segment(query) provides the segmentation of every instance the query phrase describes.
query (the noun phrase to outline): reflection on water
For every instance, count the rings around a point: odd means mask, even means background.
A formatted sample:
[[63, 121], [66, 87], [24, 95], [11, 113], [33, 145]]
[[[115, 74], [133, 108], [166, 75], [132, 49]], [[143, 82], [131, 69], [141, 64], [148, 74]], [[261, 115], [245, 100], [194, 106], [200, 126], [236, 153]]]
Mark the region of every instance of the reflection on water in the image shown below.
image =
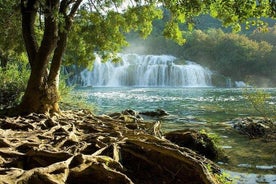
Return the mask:
[[[236, 183], [276, 183], [276, 143], [269, 143], [256, 139], [249, 139], [233, 130], [230, 120], [239, 117], [251, 116], [258, 115], [252, 106], [245, 100], [242, 89], [196, 88], [88, 88], [84, 89], [79, 89], [75, 92], [81, 95], [97, 108], [96, 113], [101, 114], [122, 111], [126, 109], [133, 109], [137, 111], [151, 111], [160, 108], [168, 111], [171, 115], [161, 120], [164, 132], [179, 129], [191, 128], [196, 129], [204, 129], [210, 132], [216, 133], [221, 136], [222, 143], [222, 147], [229, 157], [229, 162], [225, 163], [221, 162], [217, 163], [233, 176], [239, 176]], [[271, 95], [271, 99], [267, 102], [267, 106], [275, 106], [276, 102], [276, 89], [264, 89]]]

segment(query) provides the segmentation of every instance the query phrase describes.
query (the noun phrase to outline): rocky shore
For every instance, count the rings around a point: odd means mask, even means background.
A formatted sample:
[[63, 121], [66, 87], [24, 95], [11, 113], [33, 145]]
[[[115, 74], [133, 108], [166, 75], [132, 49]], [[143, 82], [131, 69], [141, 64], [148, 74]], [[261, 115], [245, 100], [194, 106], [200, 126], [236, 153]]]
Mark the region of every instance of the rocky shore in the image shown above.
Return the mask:
[[116, 183], [120, 184], [129, 183], [145, 183], [149, 184], [154, 183], [197, 183], [210, 184], [221, 183], [220, 179], [221, 171], [212, 161], [202, 156], [187, 148], [178, 146], [165, 138], [160, 131], [160, 122], [145, 122], [129, 113], [120, 113], [109, 115], [95, 116], [91, 112], [84, 110], [69, 110], [60, 115], [50, 117], [40, 114], [31, 114], [27, 116], [8, 117], [4, 116], [0, 117], [0, 179], [1, 183], [58, 183]]

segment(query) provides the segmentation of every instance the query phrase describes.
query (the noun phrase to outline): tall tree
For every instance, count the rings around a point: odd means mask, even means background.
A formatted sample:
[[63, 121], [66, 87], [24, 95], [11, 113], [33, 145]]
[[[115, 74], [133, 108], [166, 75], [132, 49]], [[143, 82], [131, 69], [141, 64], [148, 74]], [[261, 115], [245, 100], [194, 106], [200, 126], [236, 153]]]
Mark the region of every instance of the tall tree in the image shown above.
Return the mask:
[[[30, 67], [31, 65], [31, 72], [26, 91], [20, 105], [20, 110], [27, 113], [32, 112], [47, 112], [51, 110], [55, 111], [59, 111], [58, 102], [58, 82], [59, 72], [61, 65], [61, 59], [65, 49], [67, 40], [67, 36], [72, 24], [72, 21], [79, 6], [80, 6], [81, 0], [73, 1], [61, 0], [63, 1], [55, 0], [48, 0], [44, 1], [36, 0], [21, 0], [22, 27], [22, 31], [25, 45], [28, 56]], [[37, 35], [35, 31], [35, 25], [39, 14], [44, 18], [43, 22], [44, 30], [43, 28], [44, 33], [40, 43], [38, 43]]]
[[[226, 1], [218, 0], [195, 0], [191, 1], [185, 0], [89, 0], [21, 0], [22, 30], [25, 45], [31, 69], [31, 73], [25, 94], [19, 107], [20, 112], [26, 113], [35, 112], [45, 113], [50, 111], [55, 112], [59, 112], [58, 102], [59, 98], [58, 89], [58, 83], [59, 73], [62, 61], [62, 57], [65, 51], [68, 36], [71, 35], [77, 46], [82, 46], [91, 51], [97, 52], [101, 53], [103, 57], [107, 57], [116, 52], [126, 43], [123, 33], [128, 32], [132, 30], [140, 32], [142, 36], [146, 37], [151, 31], [152, 23], [154, 19], [162, 17], [160, 9], [161, 5], [170, 11], [170, 18], [164, 29], [164, 35], [169, 38], [173, 39], [182, 45], [185, 41], [182, 32], [179, 27], [179, 23], [187, 23], [189, 29], [193, 27], [193, 17], [205, 13], [209, 13], [214, 17], [221, 19], [225, 25], [233, 26], [237, 31], [239, 28], [239, 23], [246, 21], [248, 18], [266, 16], [275, 16], [275, 0], [261, 0], [257, 1], [247, 0]], [[41, 39], [37, 31], [38, 22], [41, 28], [42, 34]], [[71, 28], [76, 33], [83, 33], [81, 37], [70, 33]], [[70, 49], [82, 49], [71, 45]], [[77, 26], [72, 27], [74, 19]], [[90, 41], [89, 45], [86, 41]]]

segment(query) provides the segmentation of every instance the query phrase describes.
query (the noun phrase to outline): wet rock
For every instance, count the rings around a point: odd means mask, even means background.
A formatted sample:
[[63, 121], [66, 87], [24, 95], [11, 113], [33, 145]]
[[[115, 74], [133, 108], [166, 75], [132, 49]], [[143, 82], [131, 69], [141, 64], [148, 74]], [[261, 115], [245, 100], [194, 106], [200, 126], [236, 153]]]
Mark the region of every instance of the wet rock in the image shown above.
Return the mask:
[[156, 111], [148, 111], [138, 113], [140, 114], [153, 117], [160, 117], [169, 115], [169, 113], [162, 109], [156, 109]]
[[137, 116], [138, 114], [139, 113], [131, 109], [127, 109], [123, 111], [122, 114], [127, 115]]
[[196, 152], [212, 160], [216, 160], [219, 156], [219, 152], [216, 147], [213, 141], [206, 135], [194, 130], [176, 130], [178, 131], [173, 131], [165, 134], [165, 138], [178, 145], [182, 147], [186, 147], [191, 149]]
[[120, 113], [118, 113], [118, 112], [107, 115], [114, 119], [119, 119], [125, 121], [123, 122], [131, 123], [135, 123], [143, 121], [143, 119], [139, 114], [139, 113], [131, 109], [127, 109], [125, 110]]
[[232, 120], [233, 126], [233, 128], [240, 132], [242, 134], [246, 135], [250, 138], [263, 138], [268, 141], [276, 141], [276, 122], [273, 122], [272, 120], [264, 118], [257, 118], [247, 117], [245, 118], [239, 118]]

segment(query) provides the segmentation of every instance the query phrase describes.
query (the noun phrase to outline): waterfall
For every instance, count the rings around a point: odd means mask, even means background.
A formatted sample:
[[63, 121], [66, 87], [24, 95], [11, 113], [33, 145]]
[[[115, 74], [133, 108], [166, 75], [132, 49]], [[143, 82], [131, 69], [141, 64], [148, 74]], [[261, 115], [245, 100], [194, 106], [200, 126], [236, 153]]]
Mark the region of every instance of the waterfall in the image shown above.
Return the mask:
[[211, 71], [191, 61], [187, 61], [185, 65], [180, 65], [173, 63], [177, 58], [167, 55], [148, 55], [126, 54], [121, 54], [122, 61], [118, 63], [107, 62], [103, 63], [101, 62], [100, 58], [96, 58], [92, 72], [86, 69], [81, 72], [82, 86], [107, 86], [111, 87], [126, 86], [153, 87], [200, 87], [211, 86]]

